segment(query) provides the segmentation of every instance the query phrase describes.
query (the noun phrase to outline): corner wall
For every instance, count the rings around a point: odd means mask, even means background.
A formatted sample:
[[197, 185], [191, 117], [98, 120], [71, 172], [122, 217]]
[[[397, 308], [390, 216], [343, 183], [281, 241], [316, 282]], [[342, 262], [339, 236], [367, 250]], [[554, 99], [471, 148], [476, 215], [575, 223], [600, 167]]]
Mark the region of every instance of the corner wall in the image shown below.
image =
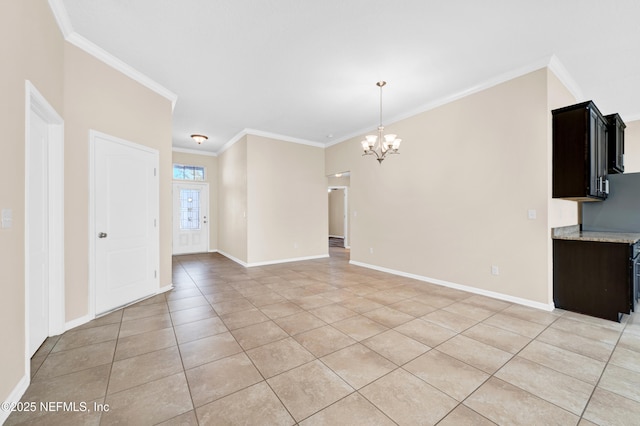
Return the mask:
[[[29, 382], [28, 367], [25, 363], [25, 174], [25, 80], [30, 80], [64, 120], [65, 186], [65, 304], [67, 324], [85, 320], [89, 311], [88, 288], [89, 284], [88, 269], [89, 129], [93, 129], [157, 149], [160, 155], [160, 286], [171, 284], [171, 102], [75, 47], [65, 42], [47, 2], [43, 0], [0, 1], [0, 52], [3, 62], [0, 72], [0, 88], [3, 99], [0, 115], [0, 127], [2, 131], [0, 166], [0, 209], [12, 209], [14, 225], [9, 229], [0, 229], [0, 281], [3, 285], [0, 300], [0, 322], [6, 326], [1, 334], [2, 346], [0, 353], [0, 399], [17, 401]], [[0, 423], [4, 420], [6, 412], [0, 412]]]
[[[63, 39], [46, 1], [1, 1], [0, 6], [0, 56], [3, 64], [0, 68], [0, 91], [2, 98], [0, 105], [0, 126], [2, 130], [0, 164], [0, 209], [11, 209], [13, 214], [12, 228], [0, 229], [0, 281], [2, 289], [0, 300], [0, 322], [3, 326], [0, 336], [2, 347], [0, 351], [0, 401], [6, 401], [20, 384], [26, 386], [25, 358], [25, 185], [25, 80], [30, 80], [38, 90], [61, 116], [63, 109]], [[0, 410], [0, 424], [6, 413]]]
[[[547, 96], [547, 68], [514, 79], [442, 106], [387, 126], [387, 132], [397, 134], [404, 140], [400, 155], [389, 157], [380, 165], [371, 157], [362, 157], [358, 138], [354, 138], [326, 149], [326, 175], [351, 170], [351, 259], [355, 262], [456, 285], [471, 287], [483, 292], [491, 292], [542, 307], [550, 307], [549, 256], [548, 178], [550, 174], [549, 115]], [[537, 220], [528, 219], [529, 209], [536, 210]], [[491, 275], [492, 264], [498, 267], [500, 275]]]
[[244, 136], [238, 141], [218, 156], [218, 250], [223, 254], [235, 260], [246, 264], [248, 260], [247, 247], [248, 242], [247, 219], [248, 208], [247, 203], [247, 136]]
[[253, 135], [248, 135], [247, 161], [248, 229], [248, 263], [252, 264], [322, 256], [328, 256], [328, 216], [327, 181], [324, 171], [324, 150], [320, 148]]
[[171, 102], [150, 90], [71, 44], [65, 42], [64, 61], [65, 176], [65, 230], [66, 316], [68, 322], [88, 314], [89, 275], [88, 232], [89, 222], [89, 130], [95, 130], [159, 150], [160, 207], [159, 229], [160, 245], [160, 288], [171, 285], [172, 198], [172, 171], [171, 130], [172, 117]]

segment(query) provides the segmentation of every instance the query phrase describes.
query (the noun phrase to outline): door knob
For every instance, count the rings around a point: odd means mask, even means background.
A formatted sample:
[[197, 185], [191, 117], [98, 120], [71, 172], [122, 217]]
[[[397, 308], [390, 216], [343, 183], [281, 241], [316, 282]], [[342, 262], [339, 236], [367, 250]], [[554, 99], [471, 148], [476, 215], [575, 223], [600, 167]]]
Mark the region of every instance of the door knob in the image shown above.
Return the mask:
[[101, 232], [98, 234], [98, 238], [105, 238], [107, 237], [107, 233]]

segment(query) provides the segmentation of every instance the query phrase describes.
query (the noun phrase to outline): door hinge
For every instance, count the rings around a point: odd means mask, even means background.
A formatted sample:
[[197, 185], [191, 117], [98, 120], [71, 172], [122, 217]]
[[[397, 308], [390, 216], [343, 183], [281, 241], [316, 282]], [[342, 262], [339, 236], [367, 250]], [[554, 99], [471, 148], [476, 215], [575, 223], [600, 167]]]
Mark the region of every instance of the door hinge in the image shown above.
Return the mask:
[[157, 170], [158, 169], [154, 168], [154, 178], [156, 176]]
[[154, 270], [154, 278], [157, 278], [157, 270]]
[[154, 227], [157, 227], [157, 219], [154, 219]]

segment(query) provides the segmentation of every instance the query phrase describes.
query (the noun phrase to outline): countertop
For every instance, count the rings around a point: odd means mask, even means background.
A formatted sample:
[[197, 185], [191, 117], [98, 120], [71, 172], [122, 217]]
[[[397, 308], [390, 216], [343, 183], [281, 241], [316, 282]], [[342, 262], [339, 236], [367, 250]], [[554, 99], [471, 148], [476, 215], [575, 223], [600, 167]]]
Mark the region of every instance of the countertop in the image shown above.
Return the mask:
[[581, 231], [579, 225], [572, 226], [568, 226], [553, 229], [552, 236], [553, 239], [584, 241], [603, 242], [633, 244], [640, 241], [640, 233], [612, 232], [588, 231]]

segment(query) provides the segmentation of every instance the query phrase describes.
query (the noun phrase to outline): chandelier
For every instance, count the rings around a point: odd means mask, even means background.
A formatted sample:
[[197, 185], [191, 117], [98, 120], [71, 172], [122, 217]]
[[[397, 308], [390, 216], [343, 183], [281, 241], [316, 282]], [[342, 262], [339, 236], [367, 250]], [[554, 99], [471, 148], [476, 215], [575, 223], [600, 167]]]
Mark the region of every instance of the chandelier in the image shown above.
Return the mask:
[[380, 123], [377, 129], [377, 135], [366, 135], [364, 140], [360, 142], [364, 151], [363, 156], [370, 155], [375, 155], [375, 156], [380, 165], [388, 154], [399, 154], [398, 150], [402, 139], [398, 139], [395, 134], [384, 134], [384, 128], [382, 124], [382, 88], [386, 85], [386, 81], [380, 81], [375, 84], [380, 88]]

